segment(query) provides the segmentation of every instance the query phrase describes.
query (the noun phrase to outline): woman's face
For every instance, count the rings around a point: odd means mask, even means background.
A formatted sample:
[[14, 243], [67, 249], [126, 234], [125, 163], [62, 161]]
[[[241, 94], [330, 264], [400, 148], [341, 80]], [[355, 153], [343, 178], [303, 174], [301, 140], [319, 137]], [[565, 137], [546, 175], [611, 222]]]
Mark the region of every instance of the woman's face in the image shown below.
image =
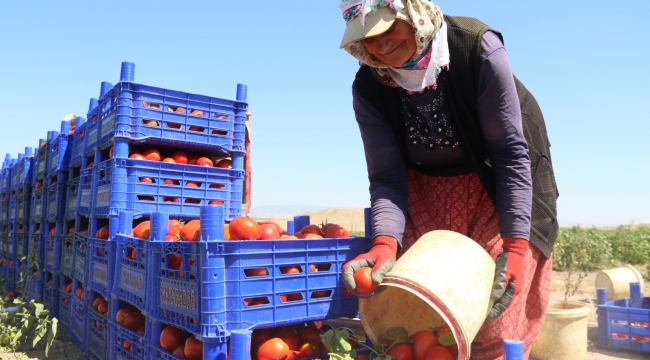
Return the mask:
[[362, 42], [368, 52], [376, 57], [381, 61], [393, 67], [399, 67], [413, 57], [417, 47], [414, 36], [414, 29], [406, 22], [400, 19], [396, 19], [392, 26], [385, 32], [379, 35], [372, 37], [363, 39]]

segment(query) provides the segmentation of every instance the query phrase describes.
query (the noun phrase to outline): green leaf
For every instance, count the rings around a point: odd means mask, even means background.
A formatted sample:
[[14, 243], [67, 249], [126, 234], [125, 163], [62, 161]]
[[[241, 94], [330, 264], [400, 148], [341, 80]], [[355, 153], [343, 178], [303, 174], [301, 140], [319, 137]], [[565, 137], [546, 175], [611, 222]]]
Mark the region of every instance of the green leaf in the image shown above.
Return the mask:
[[388, 332], [381, 335], [380, 338], [382, 340], [391, 340], [387, 343], [395, 344], [400, 343], [410, 343], [411, 341], [408, 336], [407, 331], [402, 327], [392, 327]]
[[451, 345], [456, 344], [456, 341], [451, 331], [444, 331], [438, 338], [438, 342], [443, 346], [447, 346]]
[[48, 356], [49, 350], [51, 347], [55, 338], [57, 331], [58, 323], [58, 319], [53, 317], [50, 323], [50, 328], [47, 335], [47, 341], [45, 351], [46, 358]]
[[[34, 306], [34, 315], [37, 317], [39, 317], [41, 313], [42, 313], [44, 309], [44, 305], [41, 303], [35, 303]], [[31, 306], [31, 303], [30, 304]]]

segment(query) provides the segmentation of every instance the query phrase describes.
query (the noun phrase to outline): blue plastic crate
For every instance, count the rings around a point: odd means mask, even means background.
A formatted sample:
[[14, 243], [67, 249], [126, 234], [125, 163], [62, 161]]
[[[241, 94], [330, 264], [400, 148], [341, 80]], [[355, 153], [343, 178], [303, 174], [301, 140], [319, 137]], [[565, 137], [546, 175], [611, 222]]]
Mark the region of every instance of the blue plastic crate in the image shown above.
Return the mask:
[[41, 279], [28, 279], [26, 288], [28, 296], [28, 301], [33, 300], [39, 303], [43, 303], [43, 283]]
[[0, 233], [1, 247], [1, 252], [2, 256], [8, 256], [8, 251], [9, 235], [7, 231], [6, 230], [6, 226], [8, 225], [2, 225], [2, 232]]
[[87, 258], [88, 250], [88, 237], [87, 232], [89, 224], [87, 218], [78, 214], [75, 224], [75, 228], [73, 242], [73, 256], [72, 278], [79, 280], [83, 285], [87, 284], [88, 274], [88, 256]]
[[22, 154], [20, 155], [12, 170], [11, 189], [15, 189], [23, 186], [24, 185], [31, 185], [33, 176], [32, 172], [33, 170], [34, 157], [33, 156], [31, 147], [26, 147], [24, 157]]
[[1, 187], [3, 194], [8, 192], [11, 188], [12, 172], [13, 166], [16, 160], [17, 159], [13, 159], [7, 158], [4, 164], [5, 164], [0, 173]]
[[105, 148], [116, 138], [124, 138], [135, 143], [144, 142], [165, 145], [170, 144], [187, 148], [215, 148], [222, 152], [244, 152], [246, 110], [248, 106], [245, 102], [192, 94], [128, 82], [119, 82], [107, 95], [100, 99], [100, 134], [96, 144], [98, 148]]
[[30, 211], [31, 217], [31, 221], [37, 223], [45, 222], [47, 213], [47, 188], [42, 188], [37, 190], [34, 190], [31, 196], [31, 206]]
[[5, 277], [5, 288], [8, 290], [16, 290], [16, 284], [17, 280], [16, 276], [18, 272], [18, 261], [11, 257], [7, 257], [7, 269]]
[[[100, 112], [97, 106], [97, 100], [93, 98], [90, 101], [89, 110], [87, 114], [87, 120], [85, 124], [85, 141], [83, 153], [83, 156], [92, 156], [95, 152], [99, 135], [99, 118]], [[102, 92], [106, 90], [103, 89], [111, 85], [106, 86], [103, 81], [102, 86]]]
[[[115, 360], [147, 360], [151, 359], [149, 352], [150, 347], [149, 346], [148, 335], [145, 329], [145, 334], [141, 335], [124, 327], [117, 325], [113, 319], [111, 319], [110, 326], [110, 341], [109, 345], [110, 351], [110, 359]], [[124, 348], [124, 341], [127, 340], [131, 345], [130, 351]]]
[[[342, 238], [337, 239], [242, 241], [226, 241], [172, 242], [149, 241], [147, 284], [150, 294], [157, 294], [148, 301], [148, 313], [154, 320], [172, 324], [191, 333], [200, 335], [203, 339], [219, 337], [234, 329], [247, 329], [257, 325], [272, 326], [337, 317], [355, 317], [358, 312], [358, 298], [344, 294], [344, 286], [341, 280], [341, 265], [369, 249], [369, 240], [365, 238]], [[202, 239], [218, 239], [223, 237], [223, 220], [220, 207], [202, 207], [203, 218], [201, 228]], [[153, 213], [153, 227], [165, 234], [168, 221], [166, 214]], [[247, 270], [265, 268], [269, 274], [264, 276], [247, 276]], [[181, 261], [180, 267], [171, 265], [170, 254], [180, 255]], [[283, 302], [284, 295], [295, 294], [296, 301]], [[299, 273], [286, 273], [286, 269], [293, 266], [299, 268]], [[317, 271], [310, 272], [312, 265], [316, 265]], [[302, 217], [296, 222], [303, 222], [306, 217]]]
[[1, 206], [0, 221], [4, 224], [6, 224], [9, 220], [9, 201], [7, 200], [8, 201], [3, 201], [1, 202]]
[[77, 206], [77, 199], [79, 187], [79, 181], [80, 179], [78, 175], [76, 178], [69, 180], [66, 184], [66, 200], [65, 209], [64, 220], [75, 220], [77, 213], [76, 214]]
[[67, 331], [70, 327], [71, 318], [72, 300], [73, 294], [71, 291], [70, 293], [65, 291], [65, 286], [70, 283], [72, 283], [72, 279], [66, 276], [60, 275], [60, 281], [58, 290], [59, 300], [59, 324], [63, 326], [62, 331], [66, 329], [64, 333], [67, 334]]
[[[87, 261], [89, 262], [88, 288], [99, 293], [106, 298], [110, 297], [114, 282], [116, 257], [117, 251], [117, 243], [115, 240], [115, 235], [117, 228], [117, 217], [109, 219], [90, 218], [90, 229], [88, 243]], [[109, 226], [109, 240], [95, 238], [96, 234], [99, 228], [105, 226]]]
[[50, 184], [48, 185], [47, 200], [47, 210], [46, 221], [60, 221], [64, 219], [66, 207], [66, 189], [67, 171], [59, 171], [56, 176], [56, 179], [52, 178]]
[[19, 232], [15, 233], [14, 252], [16, 259], [21, 259], [28, 255], [28, 243], [29, 235], [27, 232], [28, 229], [24, 228], [23, 232]]
[[11, 223], [15, 223], [17, 220], [17, 200], [16, 191], [12, 190], [10, 199], [9, 200], [8, 222]]
[[86, 355], [99, 359], [108, 359], [109, 355], [109, 350], [107, 347], [110, 335], [109, 333], [110, 323], [107, 315], [103, 315], [91, 306], [94, 302], [97, 294], [89, 290], [86, 295], [89, 295], [87, 310], [88, 322], [87, 324], [88, 334], [86, 338], [86, 347], [88, 354]]
[[70, 326], [68, 333], [68, 335], [73, 342], [77, 345], [82, 353], [86, 351], [86, 338], [88, 326], [88, 308], [89, 308], [87, 299], [85, 297], [83, 300], [77, 297], [76, 294], [78, 288], [83, 287], [83, 284], [79, 281], [73, 278], [73, 287], [71, 295]]
[[67, 171], [69, 166], [72, 152], [72, 143], [73, 135], [70, 135], [70, 122], [65, 120], [61, 122], [61, 132], [56, 134], [49, 143], [50, 151], [48, 170], [48, 177], [56, 176], [59, 171]]
[[105, 148], [116, 138], [122, 138], [134, 142], [142, 142], [179, 145], [184, 148], [218, 148], [223, 152], [244, 152], [245, 126], [246, 113], [248, 106], [246, 102], [247, 86], [242, 84], [237, 85], [236, 101], [194, 94], [134, 83], [134, 63], [123, 62], [119, 82], [114, 87], [103, 81], [98, 106], [100, 122], [100, 132], [97, 143], [98, 148]]
[[[169, 324], [155, 321], [151, 321], [151, 335], [149, 339], [150, 350], [149, 359], [154, 360], [183, 360], [183, 358], [174, 355], [161, 348], [159, 340], [161, 331]], [[203, 359], [226, 359], [228, 354], [228, 347], [227, 338], [221, 339], [201, 339], [203, 343]]]
[[148, 290], [146, 282], [148, 278], [146, 273], [148, 256], [147, 254], [148, 242], [143, 240], [122, 235], [117, 235], [117, 241], [115, 274], [112, 295], [116, 298], [123, 299], [141, 310], [146, 311], [147, 299], [156, 294], [147, 295]]
[[650, 297], [641, 297], [640, 283], [630, 283], [631, 297], [619, 300], [610, 301], [606, 301], [607, 296], [605, 290], [601, 288], [597, 289], [598, 295], [598, 331], [599, 335], [598, 342], [599, 347], [605, 348], [611, 350], [634, 351], [645, 354], [650, 353]]
[[17, 205], [16, 222], [25, 224], [29, 222], [31, 198], [31, 190], [28, 189], [24, 191], [22, 195], [18, 195], [17, 200]]
[[39, 147], [37, 151], [35, 164], [34, 177], [36, 181], [43, 180], [48, 175], [50, 151], [50, 147], [49, 142], [51, 138], [51, 133], [49, 130], [48, 133], [47, 140], [41, 142]]
[[[76, 208], [77, 215], [82, 215], [89, 216], [91, 208], [94, 206], [93, 189], [93, 172], [94, 163], [92, 158], [85, 158], [82, 162], [82, 166], [79, 172], [80, 173], [79, 178], [77, 202], [77, 210]], [[93, 165], [89, 169], [89, 165]]]
[[82, 162], [83, 157], [85, 148], [85, 141], [86, 129], [85, 118], [81, 117], [78, 117], [74, 135], [73, 137], [72, 144], [71, 158], [69, 166], [72, 167], [80, 167]]
[[43, 292], [43, 300], [44, 308], [50, 311], [50, 317], [58, 319], [59, 315], [59, 291], [60, 275], [57, 273], [53, 273], [48, 271], [44, 271]]
[[[60, 265], [60, 270], [61, 274], [70, 277], [72, 276], [72, 270], [74, 266], [74, 230], [75, 222], [64, 222], [64, 229], [60, 239], [60, 249], [61, 258]], [[72, 231], [72, 234], [69, 232]]]
[[[199, 216], [201, 206], [206, 205], [212, 200], [222, 204], [226, 211], [226, 219], [232, 219], [241, 215], [244, 177], [244, 171], [211, 167], [119, 158], [113, 158], [96, 165], [93, 178], [95, 184], [93, 190], [93, 215], [102, 216], [116, 216], [122, 210], [132, 211], [136, 215], [163, 212], [174, 215]], [[168, 180], [174, 184], [165, 184], [165, 180]]]
[[43, 236], [43, 241], [45, 245], [44, 250], [44, 269], [53, 272], [57, 273], [61, 271], [61, 244], [63, 232], [63, 223], [61, 222], [42, 223], [43, 229], [42, 228]]

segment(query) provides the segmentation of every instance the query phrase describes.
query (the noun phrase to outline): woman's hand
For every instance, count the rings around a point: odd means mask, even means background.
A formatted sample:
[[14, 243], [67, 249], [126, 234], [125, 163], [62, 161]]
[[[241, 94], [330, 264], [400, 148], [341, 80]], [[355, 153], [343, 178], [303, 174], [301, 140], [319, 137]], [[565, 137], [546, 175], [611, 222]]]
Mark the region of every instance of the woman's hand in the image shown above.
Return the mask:
[[520, 293], [523, 287], [523, 274], [525, 266], [525, 256], [529, 246], [529, 241], [524, 239], [510, 238], [503, 238], [503, 253], [496, 258], [496, 273], [491, 296], [494, 303], [488, 315], [487, 320], [490, 321], [499, 317], [509, 305], [514, 297]]
[[354, 259], [345, 263], [342, 267], [344, 283], [347, 289], [358, 295], [364, 296], [356, 292], [356, 284], [354, 278], [354, 273], [359, 269], [363, 267], [372, 267], [371, 277], [374, 284], [379, 285], [382, 281], [386, 273], [391, 270], [396, 260], [397, 248], [397, 240], [389, 236], [380, 235], [374, 239], [371, 249], [367, 253], [359, 255]]

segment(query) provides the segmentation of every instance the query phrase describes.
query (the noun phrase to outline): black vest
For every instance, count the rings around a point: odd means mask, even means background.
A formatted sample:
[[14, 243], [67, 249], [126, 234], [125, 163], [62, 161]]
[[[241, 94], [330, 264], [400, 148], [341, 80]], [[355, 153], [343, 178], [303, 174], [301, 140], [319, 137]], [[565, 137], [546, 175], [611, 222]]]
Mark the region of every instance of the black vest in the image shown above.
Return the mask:
[[[480, 129], [476, 105], [480, 67], [481, 43], [483, 34], [490, 29], [502, 38], [501, 34], [476, 19], [464, 17], [456, 17], [444, 16], [448, 29], [448, 39], [450, 55], [450, 70], [441, 72], [438, 82], [448, 94], [453, 124], [460, 144], [472, 160], [472, 164], [491, 198], [495, 201], [495, 180], [493, 172], [487, 162], [488, 157]], [[556, 200], [559, 195], [551, 163], [550, 146], [542, 113], [535, 98], [515, 76], [515, 81], [521, 108], [524, 134], [528, 143], [533, 185], [533, 196], [530, 241], [548, 258], [552, 252], [558, 231]], [[377, 80], [368, 66], [362, 66], [357, 73], [354, 86], [364, 98], [376, 107], [386, 121], [392, 125], [402, 153], [406, 159], [405, 131], [398, 89], [384, 85]], [[445, 169], [428, 169], [407, 162], [407, 166], [429, 175], [444, 175]], [[450, 169], [449, 176], [454, 172]]]

